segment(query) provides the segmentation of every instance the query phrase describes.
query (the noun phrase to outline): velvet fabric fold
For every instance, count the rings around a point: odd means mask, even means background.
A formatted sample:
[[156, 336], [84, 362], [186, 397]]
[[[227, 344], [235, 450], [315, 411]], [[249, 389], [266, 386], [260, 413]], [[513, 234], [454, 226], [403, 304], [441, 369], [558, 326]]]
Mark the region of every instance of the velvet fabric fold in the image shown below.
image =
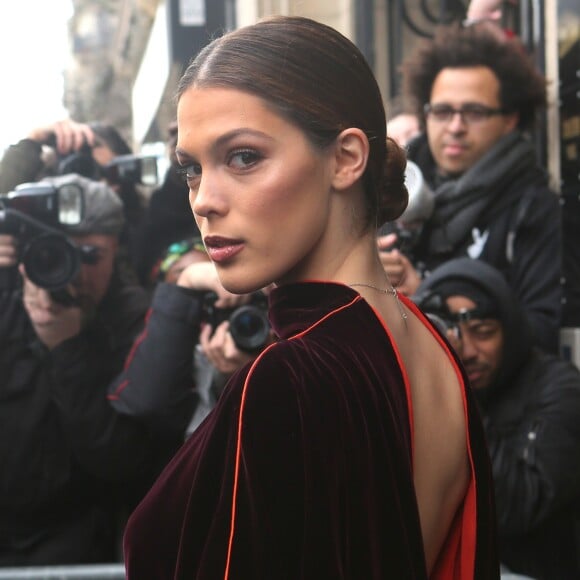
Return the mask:
[[[398, 354], [382, 322], [364, 299], [349, 287], [333, 283], [311, 282], [281, 286], [270, 294], [270, 319], [279, 339], [250, 364], [233, 376], [213, 411], [186, 442], [131, 517], [125, 533], [125, 559], [128, 579], [295, 579], [427, 579], [412, 473], [412, 409]], [[440, 578], [497, 578], [493, 512], [487, 454], [477, 416], [465, 389], [473, 472], [471, 508], [460, 513]], [[471, 576], [456, 572], [469, 569]]]

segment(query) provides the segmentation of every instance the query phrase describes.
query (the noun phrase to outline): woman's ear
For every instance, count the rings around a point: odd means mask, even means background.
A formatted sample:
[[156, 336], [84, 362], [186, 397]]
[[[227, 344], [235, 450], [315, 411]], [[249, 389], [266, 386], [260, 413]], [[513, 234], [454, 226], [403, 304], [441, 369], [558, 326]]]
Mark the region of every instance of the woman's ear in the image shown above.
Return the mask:
[[357, 128], [348, 128], [341, 132], [336, 139], [335, 146], [335, 169], [332, 184], [336, 190], [343, 190], [348, 188], [361, 178], [365, 171], [367, 164], [369, 153], [369, 143], [366, 134], [361, 130]]

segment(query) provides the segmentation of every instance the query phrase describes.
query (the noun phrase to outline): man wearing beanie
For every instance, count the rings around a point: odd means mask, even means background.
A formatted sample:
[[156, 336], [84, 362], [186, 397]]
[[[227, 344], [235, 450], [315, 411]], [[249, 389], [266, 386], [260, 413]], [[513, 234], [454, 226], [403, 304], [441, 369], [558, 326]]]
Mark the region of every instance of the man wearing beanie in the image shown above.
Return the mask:
[[131, 287], [121, 279], [116, 268], [118, 237], [124, 225], [122, 202], [106, 184], [70, 174], [46, 179], [43, 183], [57, 188], [74, 186], [83, 196], [84, 214], [79, 224], [59, 227], [81, 255], [79, 271], [65, 288], [50, 291], [31, 282], [21, 259], [17, 237], [0, 234], [0, 270], [18, 267], [18, 279], [13, 287], [3, 287], [0, 292], [0, 539], [0, 567], [113, 562], [116, 558], [118, 500], [126, 489], [144, 479], [149, 459], [151, 435], [138, 421], [115, 412], [106, 398], [107, 388], [121, 370], [135, 338], [142, 329], [148, 304], [146, 293], [139, 287]]
[[419, 287], [414, 301], [441, 326], [462, 361], [479, 404], [485, 426], [494, 477], [501, 562], [512, 572], [527, 575], [537, 579], [574, 579], [580, 577], [576, 532], [580, 499], [580, 373], [574, 365], [554, 355], [545, 353], [533, 346], [525, 315], [510, 286], [496, 269], [480, 260], [458, 258], [438, 267]]

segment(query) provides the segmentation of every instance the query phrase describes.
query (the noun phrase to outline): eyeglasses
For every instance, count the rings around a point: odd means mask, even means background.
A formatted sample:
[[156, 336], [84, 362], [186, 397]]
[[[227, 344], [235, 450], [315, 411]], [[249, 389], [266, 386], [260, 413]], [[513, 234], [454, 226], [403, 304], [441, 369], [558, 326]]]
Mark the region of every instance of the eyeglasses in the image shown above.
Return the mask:
[[484, 105], [472, 104], [465, 105], [459, 108], [455, 108], [447, 104], [431, 104], [427, 103], [424, 107], [425, 116], [438, 123], [448, 123], [453, 119], [456, 114], [459, 114], [462, 122], [469, 125], [483, 122], [493, 116], [507, 114], [506, 110], [499, 108], [492, 108]]

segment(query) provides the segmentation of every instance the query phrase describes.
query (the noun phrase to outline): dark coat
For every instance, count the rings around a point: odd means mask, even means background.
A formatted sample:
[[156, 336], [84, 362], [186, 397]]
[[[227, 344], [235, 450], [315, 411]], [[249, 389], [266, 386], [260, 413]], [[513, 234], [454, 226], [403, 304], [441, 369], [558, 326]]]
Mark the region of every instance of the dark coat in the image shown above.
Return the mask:
[[[145, 486], [149, 467], [150, 437], [145, 426], [114, 411], [106, 398], [108, 385], [122, 368], [133, 342], [143, 325], [148, 302], [142, 288], [126, 286], [115, 280], [97, 310], [93, 320], [81, 332], [50, 351], [38, 340], [23, 305], [20, 291], [4, 289], [0, 294], [0, 560], [3, 565], [37, 565], [99, 561], [110, 561], [114, 554], [109, 551], [115, 531], [109, 528], [117, 510], [116, 502], [130, 485]], [[43, 553], [39, 561], [27, 561], [26, 553]], [[45, 551], [39, 547], [45, 543], [50, 547]]]
[[484, 423], [491, 455], [495, 483], [501, 558], [510, 570], [528, 575], [539, 580], [580, 578], [576, 532], [580, 513], [577, 507], [580, 496], [580, 372], [570, 363], [552, 355], [532, 352], [518, 374], [503, 386], [502, 392], [487, 401], [483, 409]]
[[193, 364], [194, 349], [199, 337], [203, 293], [160, 281], [155, 288], [145, 328], [138, 338], [122, 371], [109, 386], [109, 400], [112, 406], [121, 413], [141, 418], [161, 436], [175, 437], [182, 442], [197, 401], [194, 391]]

